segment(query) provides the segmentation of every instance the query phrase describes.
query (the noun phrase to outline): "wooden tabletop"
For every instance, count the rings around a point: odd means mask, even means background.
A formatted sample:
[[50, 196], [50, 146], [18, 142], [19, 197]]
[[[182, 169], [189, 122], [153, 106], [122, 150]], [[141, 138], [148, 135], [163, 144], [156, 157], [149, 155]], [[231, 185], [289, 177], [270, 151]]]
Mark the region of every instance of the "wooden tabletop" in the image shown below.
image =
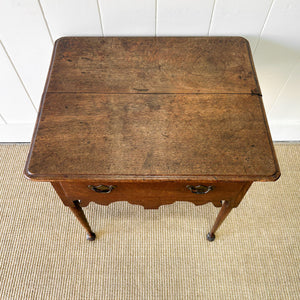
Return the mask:
[[47, 92], [71, 92], [112, 93], [256, 93], [261, 94], [256, 78], [251, 57], [249, 45], [245, 39], [237, 37], [233, 38], [195, 38], [191, 37], [185, 38], [95, 38], [70, 37], [59, 39], [55, 46], [54, 56], [49, 85]]
[[237, 181], [276, 180], [280, 174], [268, 127], [248, 42], [240, 37], [204, 38], [132, 38], [69, 37], [60, 39], [56, 43], [29, 156], [25, 170], [26, 176], [32, 179], [49, 181], [62, 180], [193, 180], [226, 180]]

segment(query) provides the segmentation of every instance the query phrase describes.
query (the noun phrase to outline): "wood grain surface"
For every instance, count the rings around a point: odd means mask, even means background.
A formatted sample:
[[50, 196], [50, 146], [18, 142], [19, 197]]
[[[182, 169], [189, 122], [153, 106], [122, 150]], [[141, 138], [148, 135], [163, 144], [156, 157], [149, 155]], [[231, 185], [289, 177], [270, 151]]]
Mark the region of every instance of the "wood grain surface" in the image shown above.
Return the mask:
[[141, 179], [164, 180], [180, 178], [185, 179], [220, 180], [275, 180], [278, 176], [278, 169], [272, 143], [268, 134], [261, 98], [256, 95], [234, 94], [124, 94], [48, 93], [45, 99], [28, 167], [26, 172], [28, 177], [39, 180], [90, 179], [121, 179], [128, 180]]
[[240, 93], [260, 93], [247, 40], [237, 37], [227, 38], [187, 37], [175, 38], [165, 37], [155, 38], [151, 37], [145, 38], [108, 38], [94, 37], [82, 38], [71, 37], [59, 39], [56, 43], [55, 50], [55, 57], [49, 85], [48, 92], [73, 92], [112, 93]]

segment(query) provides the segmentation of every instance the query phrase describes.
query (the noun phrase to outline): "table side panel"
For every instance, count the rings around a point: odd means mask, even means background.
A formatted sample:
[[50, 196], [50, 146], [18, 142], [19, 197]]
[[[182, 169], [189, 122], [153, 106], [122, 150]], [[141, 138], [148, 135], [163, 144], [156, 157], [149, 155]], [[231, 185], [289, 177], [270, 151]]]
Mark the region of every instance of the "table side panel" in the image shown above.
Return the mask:
[[[138, 204], [143, 206], [146, 208], [157, 208], [161, 205], [170, 204], [176, 201], [188, 201], [197, 205], [201, 205], [206, 203], [211, 202], [216, 206], [221, 206], [221, 200], [234, 201], [246, 183], [242, 182], [207, 182], [203, 181], [193, 182], [188, 181], [180, 182], [146, 183], [137, 182], [135, 183], [129, 183], [109, 181], [104, 181], [69, 182], [59, 182], [67, 199], [77, 200], [81, 200], [81, 206], [86, 206], [91, 201], [95, 202], [99, 204], [106, 205], [116, 201], [126, 201], [132, 204]], [[207, 187], [211, 186], [212, 190], [205, 194], [196, 194], [191, 192], [187, 187], [189, 185], [195, 186], [199, 185], [203, 185]], [[101, 184], [105, 184], [106, 186], [113, 185], [114, 189], [109, 193], [98, 193], [90, 189], [89, 186], [98, 186]]]

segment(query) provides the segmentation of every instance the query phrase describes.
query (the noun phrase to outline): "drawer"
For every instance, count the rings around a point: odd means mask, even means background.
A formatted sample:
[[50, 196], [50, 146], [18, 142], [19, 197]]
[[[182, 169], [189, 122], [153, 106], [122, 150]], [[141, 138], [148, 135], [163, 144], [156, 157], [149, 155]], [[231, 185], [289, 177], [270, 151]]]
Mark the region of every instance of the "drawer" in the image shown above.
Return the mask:
[[130, 203], [142, 205], [146, 208], [155, 208], [165, 204], [170, 204], [176, 201], [188, 201], [198, 205], [204, 204], [211, 201], [216, 206], [221, 206], [221, 200], [231, 200], [235, 198], [243, 187], [244, 183], [240, 182], [191, 182], [187, 181], [181, 182], [153, 182], [149, 183], [145, 182], [97, 182], [83, 181], [77, 182], [75, 181], [60, 182], [65, 194], [68, 198], [81, 200], [82, 206], [86, 206], [91, 201], [101, 204], [106, 205], [116, 201], [126, 201]]

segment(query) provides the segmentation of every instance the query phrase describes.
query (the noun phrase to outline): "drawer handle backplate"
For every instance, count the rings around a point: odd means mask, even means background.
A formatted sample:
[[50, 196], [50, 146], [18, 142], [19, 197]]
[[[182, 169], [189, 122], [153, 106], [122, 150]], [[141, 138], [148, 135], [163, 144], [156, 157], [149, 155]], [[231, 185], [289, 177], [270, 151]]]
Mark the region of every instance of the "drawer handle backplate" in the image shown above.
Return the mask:
[[199, 185], [195, 186], [187, 185], [186, 188], [189, 189], [192, 193], [199, 194], [206, 194], [210, 191], [213, 190], [214, 187], [212, 186]]
[[109, 193], [114, 189], [117, 187], [112, 185], [107, 186], [109, 185], [97, 185], [99, 186], [92, 185], [88, 185], [88, 188], [98, 193]]

